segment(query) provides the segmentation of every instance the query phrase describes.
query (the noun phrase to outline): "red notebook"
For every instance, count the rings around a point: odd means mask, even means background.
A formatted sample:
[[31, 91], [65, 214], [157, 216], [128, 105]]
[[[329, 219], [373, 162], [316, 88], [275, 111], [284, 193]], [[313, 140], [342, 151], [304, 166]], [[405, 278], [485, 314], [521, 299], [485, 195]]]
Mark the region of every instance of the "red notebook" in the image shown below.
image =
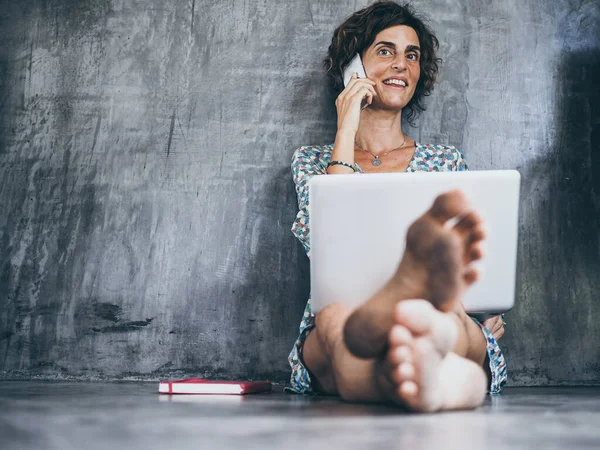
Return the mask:
[[271, 391], [272, 385], [270, 381], [220, 381], [208, 380], [197, 378], [190, 378], [190, 379], [171, 381], [161, 381], [159, 384], [159, 393], [164, 394], [220, 394], [239, 395]]

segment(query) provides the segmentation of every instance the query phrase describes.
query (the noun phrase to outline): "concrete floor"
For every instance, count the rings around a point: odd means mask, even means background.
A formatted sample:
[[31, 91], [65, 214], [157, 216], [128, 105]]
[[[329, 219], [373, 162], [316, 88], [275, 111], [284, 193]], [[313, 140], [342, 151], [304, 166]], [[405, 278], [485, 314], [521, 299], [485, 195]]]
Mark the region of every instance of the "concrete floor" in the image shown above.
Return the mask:
[[192, 449], [338, 449], [483, 449], [595, 449], [600, 448], [600, 388], [508, 388], [502, 396], [489, 397], [478, 410], [427, 415], [407, 414], [388, 407], [345, 404], [334, 398], [306, 397], [278, 392], [248, 396], [166, 396], [157, 394], [157, 383], [96, 383], [0, 381], [0, 450], [23, 449]]

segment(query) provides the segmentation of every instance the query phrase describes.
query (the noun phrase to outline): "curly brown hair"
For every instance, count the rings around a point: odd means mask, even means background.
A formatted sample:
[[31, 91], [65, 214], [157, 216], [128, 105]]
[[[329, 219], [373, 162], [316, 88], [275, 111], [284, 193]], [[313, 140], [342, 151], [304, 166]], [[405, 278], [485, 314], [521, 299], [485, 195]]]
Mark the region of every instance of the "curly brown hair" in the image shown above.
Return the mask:
[[436, 52], [439, 46], [438, 40], [430, 29], [408, 4], [403, 5], [390, 1], [379, 1], [353, 14], [334, 31], [333, 38], [328, 50], [328, 55], [324, 61], [325, 68], [333, 88], [338, 95], [344, 88], [343, 79], [343, 68], [349, 63], [356, 53], [363, 55], [364, 51], [373, 43], [378, 33], [390, 27], [398, 25], [405, 25], [414, 29], [418, 37], [421, 49], [420, 66], [420, 77], [414, 95], [404, 109], [407, 121], [412, 124], [422, 111], [426, 109], [423, 103], [424, 97], [430, 95], [433, 90], [436, 80], [441, 59], [436, 57]]

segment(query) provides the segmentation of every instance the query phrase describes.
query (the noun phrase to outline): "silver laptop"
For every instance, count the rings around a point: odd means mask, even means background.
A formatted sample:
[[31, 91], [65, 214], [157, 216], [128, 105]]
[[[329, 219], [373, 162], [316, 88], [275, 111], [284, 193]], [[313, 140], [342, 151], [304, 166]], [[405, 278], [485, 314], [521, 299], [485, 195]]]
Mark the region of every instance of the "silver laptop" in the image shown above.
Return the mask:
[[462, 190], [469, 199], [471, 207], [479, 212], [485, 221], [488, 236], [484, 243], [485, 257], [476, 263], [482, 275], [467, 291], [462, 301], [467, 312], [487, 314], [509, 311], [514, 305], [517, 251], [520, 174], [513, 170], [495, 171], [437, 172], [333, 175], [312, 177], [309, 184], [309, 202], [311, 249], [311, 289], [312, 307], [315, 312], [332, 302], [341, 301], [355, 307], [367, 300], [389, 281], [395, 272], [403, 254], [407, 228], [429, 208], [438, 195], [455, 188]]

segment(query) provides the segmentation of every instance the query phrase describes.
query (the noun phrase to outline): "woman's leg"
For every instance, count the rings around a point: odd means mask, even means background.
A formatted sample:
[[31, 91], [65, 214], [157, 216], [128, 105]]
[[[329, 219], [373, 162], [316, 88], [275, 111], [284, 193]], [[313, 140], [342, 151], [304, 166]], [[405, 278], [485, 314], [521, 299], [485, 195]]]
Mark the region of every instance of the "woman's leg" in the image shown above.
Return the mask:
[[481, 329], [481, 327], [468, 316], [461, 304], [457, 311], [450, 313], [450, 316], [455, 322], [460, 331], [456, 345], [453, 351], [459, 355], [464, 357], [480, 365], [484, 364], [486, 360], [487, 354], [486, 338]]
[[[469, 211], [468, 199], [459, 191], [452, 191], [437, 197], [431, 208], [411, 225], [407, 233], [405, 251], [396, 273], [389, 283], [370, 299], [354, 311], [347, 321], [344, 329], [346, 344], [349, 350], [357, 356], [365, 358], [381, 356], [386, 347], [388, 333], [393, 323], [391, 312], [398, 301], [405, 299], [427, 299], [439, 310], [447, 312], [455, 312], [463, 322], [465, 315], [460, 302], [467, 287], [478, 279], [478, 271], [470, 265], [483, 256], [481, 244], [485, 236], [483, 221], [475, 211]], [[454, 226], [448, 227], [446, 222], [457, 217], [461, 218]]]
[[[302, 353], [304, 364], [311, 374], [311, 379], [316, 391], [333, 395], [340, 395], [347, 400], [357, 400], [359, 396], [365, 401], [378, 402], [384, 400], [375, 388], [374, 371], [374, 361], [356, 358], [346, 348], [343, 339], [343, 327], [352, 310], [341, 302], [327, 306], [315, 316], [315, 327], [307, 337], [303, 347]], [[350, 392], [350, 390], [356, 391], [360, 388], [362, 392]]]
[[303, 348], [304, 363], [310, 372], [315, 390], [325, 393], [339, 395], [345, 400], [359, 402], [394, 403], [419, 411], [470, 408], [478, 406], [485, 396], [487, 381], [481, 366], [449, 350], [448, 345], [455, 347], [459, 340], [469, 340], [465, 326], [457, 326], [457, 321], [448, 313], [441, 313], [422, 300], [405, 300], [399, 304], [395, 315], [398, 323], [390, 332], [389, 349], [385, 357], [370, 359], [357, 358], [349, 352], [344, 343], [343, 332], [345, 322], [352, 312], [346, 305], [339, 303], [329, 305], [316, 315], [316, 327], [308, 336]]

